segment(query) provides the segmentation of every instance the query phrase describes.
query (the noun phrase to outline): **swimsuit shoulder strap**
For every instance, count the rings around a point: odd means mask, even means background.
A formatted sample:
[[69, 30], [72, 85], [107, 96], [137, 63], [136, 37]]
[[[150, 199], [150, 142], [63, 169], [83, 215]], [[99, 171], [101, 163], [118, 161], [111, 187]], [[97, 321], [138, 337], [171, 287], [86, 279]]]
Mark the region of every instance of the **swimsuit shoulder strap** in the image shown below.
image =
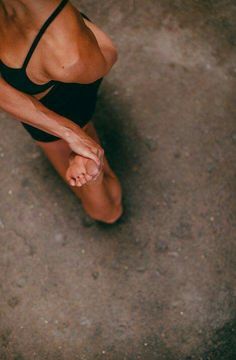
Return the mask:
[[23, 64], [23, 68], [26, 68], [29, 62], [31, 57], [37, 46], [41, 38], [50, 24], [51, 24], [56, 17], [62, 10], [66, 4], [67, 4], [68, 0], [62, 0], [58, 7], [57, 7], [51, 15], [45, 22], [42, 26], [34, 40], [25, 59]]

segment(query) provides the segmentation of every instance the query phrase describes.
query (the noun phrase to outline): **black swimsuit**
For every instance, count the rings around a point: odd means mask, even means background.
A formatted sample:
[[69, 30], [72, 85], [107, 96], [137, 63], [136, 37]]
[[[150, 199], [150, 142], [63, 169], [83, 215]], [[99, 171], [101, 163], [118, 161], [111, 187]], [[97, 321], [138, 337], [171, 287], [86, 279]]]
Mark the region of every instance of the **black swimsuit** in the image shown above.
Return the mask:
[[[43, 25], [30, 48], [30, 49], [21, 68], [12, 68], [5, 65], [0, 59], [0, 71], [3, 79], [15, 88], [27, 94], [33, 95], [41, 93], [51, 87], [52, 88], [43, 98], [39, 100], [42, 104], [51, 110], [71, 120], [76, 123], [81, 127], [85, 126], [91, 119], [95, 110], [96, 104], [97, 92], [103, 78], [89, 84], [69, 83], [65, 83], [52, 80], [45, 84], [40, 85], [32, 82], [27, 75], [26, 68], [41, 38], [48, 27], [68, 2], [68, 0], [63, 0], [56, 9]], [[60, 139], [59, 138], [22, 122], [25, 129], [29, 132], [33, 139], [44, 142], [48, 142]], [[89, 20], [85, 14], [81, 13], [83, 17]]]

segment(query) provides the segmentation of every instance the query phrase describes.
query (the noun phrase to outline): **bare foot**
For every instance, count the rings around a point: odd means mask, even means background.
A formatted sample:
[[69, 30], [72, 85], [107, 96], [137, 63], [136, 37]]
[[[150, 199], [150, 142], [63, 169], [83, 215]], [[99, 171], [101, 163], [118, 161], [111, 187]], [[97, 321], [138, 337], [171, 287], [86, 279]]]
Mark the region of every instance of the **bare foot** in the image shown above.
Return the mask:
[[76, 186], [80, 187], [88, 183], [88, 182], [95, 181], [100, 177], [102, 171], [94, 161], [74, 153], [72, 153], [70, 157], [70, 164], [68, 169], [67, 170], [66, 174], [66, 178], [68, 182], [71, 186]]

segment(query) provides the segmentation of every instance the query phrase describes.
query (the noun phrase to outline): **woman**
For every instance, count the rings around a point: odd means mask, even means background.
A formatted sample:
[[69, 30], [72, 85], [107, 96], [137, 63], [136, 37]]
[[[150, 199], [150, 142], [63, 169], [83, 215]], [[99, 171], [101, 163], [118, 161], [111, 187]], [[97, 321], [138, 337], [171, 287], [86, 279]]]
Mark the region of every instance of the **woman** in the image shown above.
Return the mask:
[[0, 0], [0, 108], [19, 120], [48, 158], [57, 171], [80, 199], [86, 212], [96, 220], [108, 223], [114, 223], [122, 215], [122, 193], [119, 181], [109, 165], [91, 120], [95, 108], [97, 91], [103, 78], [110, 70], [117, 59], [117, 52], [110, 38], [84, 15], [79, 12], [68, 0]]

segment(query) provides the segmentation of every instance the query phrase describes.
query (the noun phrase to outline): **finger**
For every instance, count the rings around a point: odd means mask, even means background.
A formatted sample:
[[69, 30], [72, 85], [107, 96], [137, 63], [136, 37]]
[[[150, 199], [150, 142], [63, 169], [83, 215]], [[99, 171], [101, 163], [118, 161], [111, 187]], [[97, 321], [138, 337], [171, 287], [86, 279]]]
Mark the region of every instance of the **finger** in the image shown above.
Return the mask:
[[95, 176], [94, 175], [91, 181], [91, 182], [95, 182], [99, 179], [101, 178], [101, 180], [103, 176], [101, 175], [103, 175], [103, 171], [101, 169]]
[[[101, 166], [101, 163], [103, 159], [104, 155], [104, 150], [102, 148], [98, 147], [95, 147], [90, 149], [91, 151], [92, 158], [91, 156], [88, 157], [95, 161], [98, 166]], [[96, 159], [94, 157], [95, 155]]]
[[104, 158], [104, 151], [101, 147], [101, 149], [98, 149], [98, 153], [97, 154], [100, 160], [100, 162], [102, 162]]
[[93, 176], [88, 174], [85, 174], [84, 176], [87, 182], [91, 181], [93, 178]]
[[82, 156], [86, 157], [94, 161], [97, 165], [99, 167], [101, 163], [100, 159], [94, 152], [90, 150], [87, 150], [83, 152]]

